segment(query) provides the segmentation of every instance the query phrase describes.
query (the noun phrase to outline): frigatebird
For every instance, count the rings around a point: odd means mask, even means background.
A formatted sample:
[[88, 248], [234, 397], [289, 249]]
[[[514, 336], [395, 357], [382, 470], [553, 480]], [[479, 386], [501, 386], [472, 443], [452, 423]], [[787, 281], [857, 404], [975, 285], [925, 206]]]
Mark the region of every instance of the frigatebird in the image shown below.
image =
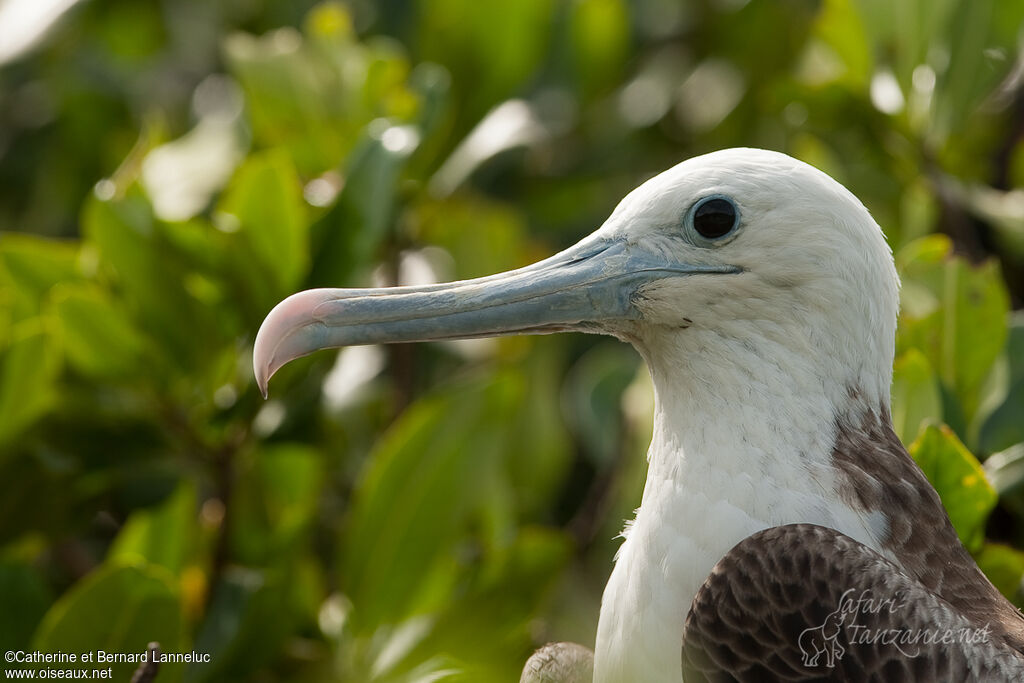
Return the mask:
[[271, 311], [256, 337], [253, 362], [256, 380], [264, 395], [271, 375], [288, 361], [320, 349], [352, 345], [575, 331], [612, 335], [633, 345], [648, 365], [655, 392], [655, 422], [642, 501], [627, 529], [602, 600], [592, 664], [574, 648], [549, 647], [529, 664], [523, 678], [593, 665], [593, 680], [604, 683], [712, 680], [1024, 680], [1024, 618], [985, 577], [958, 539], [937, 493], [897, 439], [890, 424], [890, 391], [900, 284], [884, 234], [859, 199], [827, 174], [779, 152], [733, 148], [692, 158], [647, 181], [627, 196], [597, 231], [556, 256], [514, 271], [478, 279], [421, 287], [307, 290], [288, 297]]

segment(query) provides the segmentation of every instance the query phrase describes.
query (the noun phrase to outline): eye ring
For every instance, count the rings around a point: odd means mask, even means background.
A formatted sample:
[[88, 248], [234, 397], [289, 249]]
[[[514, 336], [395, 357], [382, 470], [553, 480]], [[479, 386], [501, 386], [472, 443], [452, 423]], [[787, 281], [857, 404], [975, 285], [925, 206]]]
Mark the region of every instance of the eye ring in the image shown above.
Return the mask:
[[686, 215], [686, 226], [697, 240], [704, 243], [719, 245], [731, 240], [735, 235], [740, 224], [740, 212], [738, 206], [730, 197], [718, 194], [704, 196], [693, 204]]

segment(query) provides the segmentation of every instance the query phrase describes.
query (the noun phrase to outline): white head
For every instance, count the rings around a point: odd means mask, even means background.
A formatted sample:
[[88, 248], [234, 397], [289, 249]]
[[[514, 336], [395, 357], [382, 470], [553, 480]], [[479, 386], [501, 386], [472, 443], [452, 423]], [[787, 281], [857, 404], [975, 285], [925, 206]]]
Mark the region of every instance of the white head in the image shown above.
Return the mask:
[[[720, 381], [750, 361], [750, 370], [781, 365], [794, 381], [819, 381], [839, 403], [854, 392], [872, 409], [888, 408], [898, 302], [898, 280], [886, 238], [859, 199], [820, 170], [780, 153], [753, 149], [731, 149], [687, 160], [640, 186], [622, 201], [599, 233], [668, 257], [709, 266], [733, 265], [742, 272], [725, 276], [713, 274], [655, 280], [639, 289], [636, 305], [643, 316], [619, 331], [639, 349], [655, 373], [704, 382]], [[706, 239], [694, 225], [693, 209], [709, 196], [730, 201], [739, 217], [734, 228], [718, 239]]]

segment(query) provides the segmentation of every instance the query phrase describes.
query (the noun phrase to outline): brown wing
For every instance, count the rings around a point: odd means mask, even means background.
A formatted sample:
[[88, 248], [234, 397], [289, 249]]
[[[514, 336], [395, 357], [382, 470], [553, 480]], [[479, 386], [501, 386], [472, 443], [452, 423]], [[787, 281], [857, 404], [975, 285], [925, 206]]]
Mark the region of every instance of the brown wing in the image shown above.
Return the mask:
[[795, 524], [764, 530], [745, 539], [720, 560], [693, 600], [684, 630], [683, 667], [686, 681], [1024, 681], [1024, 657], [1009, 645], [1005, 637], [988, 625], [973, 621], [877, 552], [834, 530], [810, 524]]
[[856, 426], [842, 420], [836, 421], [837, 437], [831, 458], [840, 476], [840, 494], [848, 504], [868, 510], [896, 512], [887, 516], [887, 532], [882, 544], [888, 555], [895, 558], [904, 572], [927, 589], [942, 597], [959, 612], [980, 625], [987, 623], [1018, 651], [1024, 652], [1024, 618], [986, 578], [959, 540], [938, 495], [892, 429], [887, 410], [867, 411]]

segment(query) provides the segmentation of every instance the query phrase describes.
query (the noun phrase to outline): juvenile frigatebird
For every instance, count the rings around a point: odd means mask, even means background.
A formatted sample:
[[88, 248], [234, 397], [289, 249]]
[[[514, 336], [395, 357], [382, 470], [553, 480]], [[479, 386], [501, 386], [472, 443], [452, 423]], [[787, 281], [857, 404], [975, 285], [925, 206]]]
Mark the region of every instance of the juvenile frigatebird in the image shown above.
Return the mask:
[[[890, 396], [899, 282], [885, 237], [862, 203], [825, 173], [778, 152], [734, 148], [690, 159], [644, 183], [625, 198], [600, 229], [569, 249], [529, 267], [485, 278], [430, 286], [381, 289], [314, 289], [290, 296], [272, 310], [257, 335], [254, 351], [254, 374], [264, 395], [270, 376], [286, 362], [319, 349], [351, 345], [577, 331], [612, 335], [633, 345], [647, 363], [655, 389], [655, 421], [643, 501], [629, 524], [603, 597], [593, 662], [595, 681], [610, 683], [712, 680], [1024, 680], [1024, 618], [985, 578], [958, 539], [938, 496], [898, 440], [890, 425]], [[575, 648], [568, 663], [555, 646], [529, 664], [524, 676], [589, 665]]]

